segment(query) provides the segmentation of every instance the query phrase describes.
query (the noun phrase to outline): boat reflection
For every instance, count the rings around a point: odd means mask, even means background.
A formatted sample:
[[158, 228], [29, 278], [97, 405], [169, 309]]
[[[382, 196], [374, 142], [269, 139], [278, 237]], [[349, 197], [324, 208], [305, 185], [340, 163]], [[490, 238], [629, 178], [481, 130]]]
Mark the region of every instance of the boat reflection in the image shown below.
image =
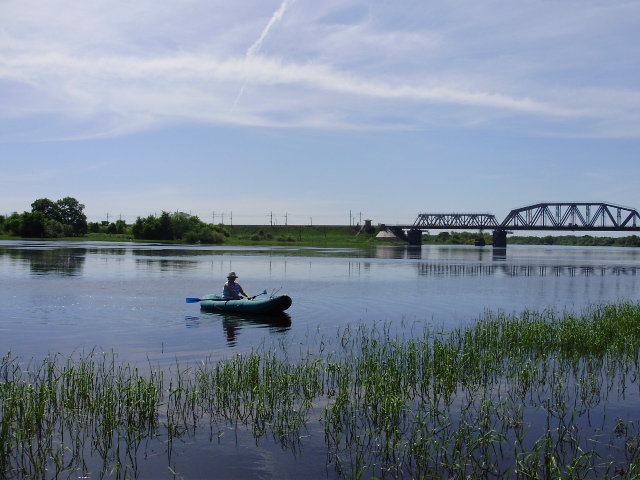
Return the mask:
[[[213, 317], [217, 317], [222, 319], [222, 324], [228, 346], [233, 347], [236, 345], [238, 336], [244, 328], [267, 328], [269, 333], [276, 334], [282, 333], [288, 331], [291, 326], [291, 319], [290, 315], [284, 312], [265, 314], [248, 314], [224, 313], [202, 312], [202, 316]], [[194, 317], [190, 317], [190, 326], [193, 326], [193, 321]]]

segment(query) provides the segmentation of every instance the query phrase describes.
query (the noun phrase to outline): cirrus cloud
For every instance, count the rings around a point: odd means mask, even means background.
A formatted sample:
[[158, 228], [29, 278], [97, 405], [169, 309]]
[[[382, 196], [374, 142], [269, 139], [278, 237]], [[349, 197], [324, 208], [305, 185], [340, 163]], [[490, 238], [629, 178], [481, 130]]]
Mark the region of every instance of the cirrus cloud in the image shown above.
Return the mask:
[[[244, 2], [240, 7], [221, 2], [135, 2], [67, 2], [44, 0], [34, 9], [32, 0], [10, 0], [3, 5], [12, 20], [0, 33], [0, 122], [7, 125], [16, 118], [26, 119], [5, 130], [6, 135], [30, 135], [29, 119], [53, 119], [50, 137], [110, 136], [153, 128], [160, 125], [186, 123], [336, 128], [422, 128], [429, 125], [482, 126], [486, 128], [514, 128], [545, 135], [637, 137], [640, 133], [640, 94], [629, 77], [637, 79], [637, 67], [628, 64], [629, 54], [636, 52], [629, 16], [640, 13], [640, 7], [628, 1], [609, 6], [596, 2], [579, 2], [580, 10], [572, 12], [571, 22], [558, 22], [577, 2], [551, 6], [530, 0], [519, 5], [498, 1], [485, 3], [461, 2], [453, 6], [448, 2], [410, 3], [402, 9], [383, 3], [347, 2]], [[630, 36], [623, 44], [620, 28]]]

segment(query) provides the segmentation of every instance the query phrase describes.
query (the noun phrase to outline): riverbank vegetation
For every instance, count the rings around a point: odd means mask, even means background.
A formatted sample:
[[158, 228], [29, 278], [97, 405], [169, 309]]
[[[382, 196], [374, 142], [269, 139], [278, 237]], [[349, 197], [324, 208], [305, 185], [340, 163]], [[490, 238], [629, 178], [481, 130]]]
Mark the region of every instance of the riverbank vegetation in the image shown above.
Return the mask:
[[541, 245], [583, 246], [606, 246], [629, 247], [640, 247], [640, 237], [636, 235], [612, 238], [613, 237], [599, 237], [588, 235], [578, 236], [574, 235], [556, 236], [551, 236], [547, 235], [542, 237], [524, 236], [512, 236], [508, 238], [508, 244]]
[[13, 214], [8, 218], [0, 217], [0, 238], [8, 239], [15, 238], [42, 238], [97, 241], [156, 241], [195, 244], [270, 245], [335, 246], [353, 246], [380, 243], [375, 237], [378, 229], [355, 226], [313, 226], [261, 225], [263, 226], [209, 224], [202, 222], [198, 217], [181, 212], [163, 212], [158, 216], [138, 217], [133, 226], [121, 221], [94, 223], [90, 222], [86, 224], [86, 230], [83, 234], [71, 235], [72, 231], [68, 229], [35, 229], [26, 227], [34, 214], [26, 212], [22, 214]]
[[477, 240], [480, 240], [485, 245], [491, 245], [493, 240], [491, 233], [481, 232], [473, 232], [443, 231], [433, 235], [427, 233], [422, 235], [423, 244], [440, 245], [474, 245]]
[[640, 304], [623, 304], [593, 306], [580, 314], [526, 311], [519, 314], [488, 313], [474, 325], [443, 333], [411, 325], [411, 338], [391, 333], [391, 324], [347, 327], [332, 337], [323, 337], [293, 356], [284, 345], [270, 346], [219, 361], [205, 360], [197, 365], [176, 365], [170, 372], [149, 367], [143, 375], [136, 366], [118, 363], [115, 355], [94, 353], [66, 358], [58, 356], [31, 363], [6, 355], [0, 362], [0, 475], [4, 478], [55, 478], [77, 474], [100, 478], [135, 478], [154, 462], [166, 462], [169, 469], [180, 475], [173, 453], [179, 443], [210, 442], [211, 465], [216, 463], [215, 448], [226, 428], [246, 432], [258, 441], [272, 441], [302, 458], [309, 447], [326, 450], [327, 467], [341, 478], [438, 478], [533, 479], [638, 478], [640, 474], [640, 436], [638, 379], [640, 375]]
[[10, 235], [29, 238], [33, 237], [38, 238], [77, 237], [84, 235], [88, 232], [87, 218], [83, 211], [85, 207], [74, 198], [67, 197], [54, 202], [47, 198], [37, 199], [31, 204], [32, 210], [21, 214], [15, 212], [8, 217], [0, 216], [0, 230]]
[[[590, 235], [531, 236], [527, 236], [509, 235], [506, 242], [510, 245], [550, 245], [573, 246], [608, 246], [631, 247], [640, 247], [640, 237], [636, 235], [621, 237], [598, 237]], [[444, 245], [473, 245], [477, 240], [484, 241], [484, 244], [491, 245], [493, 241], [491, 233], [482, 232], [453, 232], [442, 231], [435, 235], [427, 234], [423, 235], [423, 244]]]
[[[84, 206], [71, 196], [54, 202], [46, 198], [33, 201], [31, 212], [14, 213], [7, 217], [0, 216], [0, 239], [18, 238], [37, 239], [60, 239], [106, 241], [155, 241], [198, 244], [265, 245], [279, 245], [294, 244], [306, 246], [360, 246], [370, 244], [381, 244], [386, 242], [376, 238], [379, 228], [372, 226], [234, 225], [212, 224], [201, 221], [198, 217], [182, 212], [171, 213], [164, 211], [160, 214], [137, 218], [133, 224], [127, 224], [123, 219], [99, 222], [87, 222]], [[510, 235], [507, 244], [640, 247], [640, 237], [634, 235], [619, 238], [569, 235], [561, 236], [518, 236]], [[475, 232], [442, 231], [435, 234], [425, 233], [422, 237], [423, 244], [444, 245], [492, 245], [492, 234], [483, 231]]]
[[[363, 231], [359, 226], [325, 226], [215, 225], [202, 223], [197, 218], [182, 213], [172, 214], [164, 213], [159, 217], [140, 219], [133, 225], [128, 225], [121, 221], [96, 223], [88, 222], [88, 232], [84, 235], [52, 237], [32, 235], [19, 235], [7, 224], [7, 220], [0, 217], [0, 239], [24, 239], [53, 238], [63, 240], [104, 241], [156, 241], [195, 244], [264, 245], [338, 246], [360, 246], [389, 243], [375, 238], [379, 230]], [[634, 235], [617, 238], [586, 236], [530, 237], [508, 236], [508, 244], [534, 245], [602, 246], [640, 247], [640, 237]], [[492, 245], [491, 234], [474, 232], [441, 232], [436, 235], [423, 234], [423, 244], [428, 245], [473, 245], [479, 239], [483, 239], [486, 245]], [[167, 220], [176, 219], [175, 229], [172, 222]]]

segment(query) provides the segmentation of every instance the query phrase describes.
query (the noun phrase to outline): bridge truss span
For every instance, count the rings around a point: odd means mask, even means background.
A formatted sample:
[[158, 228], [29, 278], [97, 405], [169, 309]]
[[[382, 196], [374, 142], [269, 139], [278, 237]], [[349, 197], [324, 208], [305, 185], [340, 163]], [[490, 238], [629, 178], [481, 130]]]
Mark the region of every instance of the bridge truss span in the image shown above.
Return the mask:
[[585, 203], [571, 202], [560, 202], [558, 203], [541, 203], [512, 210], [499, 226], [500, 229], [511, 230], [570, 230], [595, 231], [640, 230], [640, 216], [635, 209], [612, 204], [592, 202]]
[[505, 249], [507, 244], [507, 234], [514, 230], [545, 231], [640, 231], [640, 216], [637, 210], [613, 204], [600, 202], [561, 202], [557, 203], [540, 203], [512, 210], [500, 224], [494, 215], [483, 213], [442, 213], [436, 214], [420, 213], [412, 225], [398, 225], [382, 226], [387, 230], [393, 233], [396, 237], [413, 245], [421, 245], [423, 232], [428, 230], [483, 229], [493, 230], [493, 249]]
[[462, 229], [466, 228], [481, 229], [487, 229], [498, 228], [499, 226], [495, 216], [491, 214], [476, 213], [444, 214], [437, 214], [421, 213], [417, 218], [411, 228], [424, 229]]

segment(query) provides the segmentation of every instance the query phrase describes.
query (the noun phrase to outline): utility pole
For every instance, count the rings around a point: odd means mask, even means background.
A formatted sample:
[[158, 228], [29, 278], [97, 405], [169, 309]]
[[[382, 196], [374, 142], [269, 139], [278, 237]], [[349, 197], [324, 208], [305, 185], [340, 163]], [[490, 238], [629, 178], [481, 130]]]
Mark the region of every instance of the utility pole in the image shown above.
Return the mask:
[[289, 225], [288, 224], [288, 212], [286, 212], [284, 216], [285, 216], [285, 226]]
[[270, 215], [270, 225], [273, 226], [273, 213], [271, 210]]
[[230, 215], [230, 225], [233, 226], [233, 213], [231, 210]]
[[213, 210], [212, 215], [212, 223], [215, 224], [215, 210]]

